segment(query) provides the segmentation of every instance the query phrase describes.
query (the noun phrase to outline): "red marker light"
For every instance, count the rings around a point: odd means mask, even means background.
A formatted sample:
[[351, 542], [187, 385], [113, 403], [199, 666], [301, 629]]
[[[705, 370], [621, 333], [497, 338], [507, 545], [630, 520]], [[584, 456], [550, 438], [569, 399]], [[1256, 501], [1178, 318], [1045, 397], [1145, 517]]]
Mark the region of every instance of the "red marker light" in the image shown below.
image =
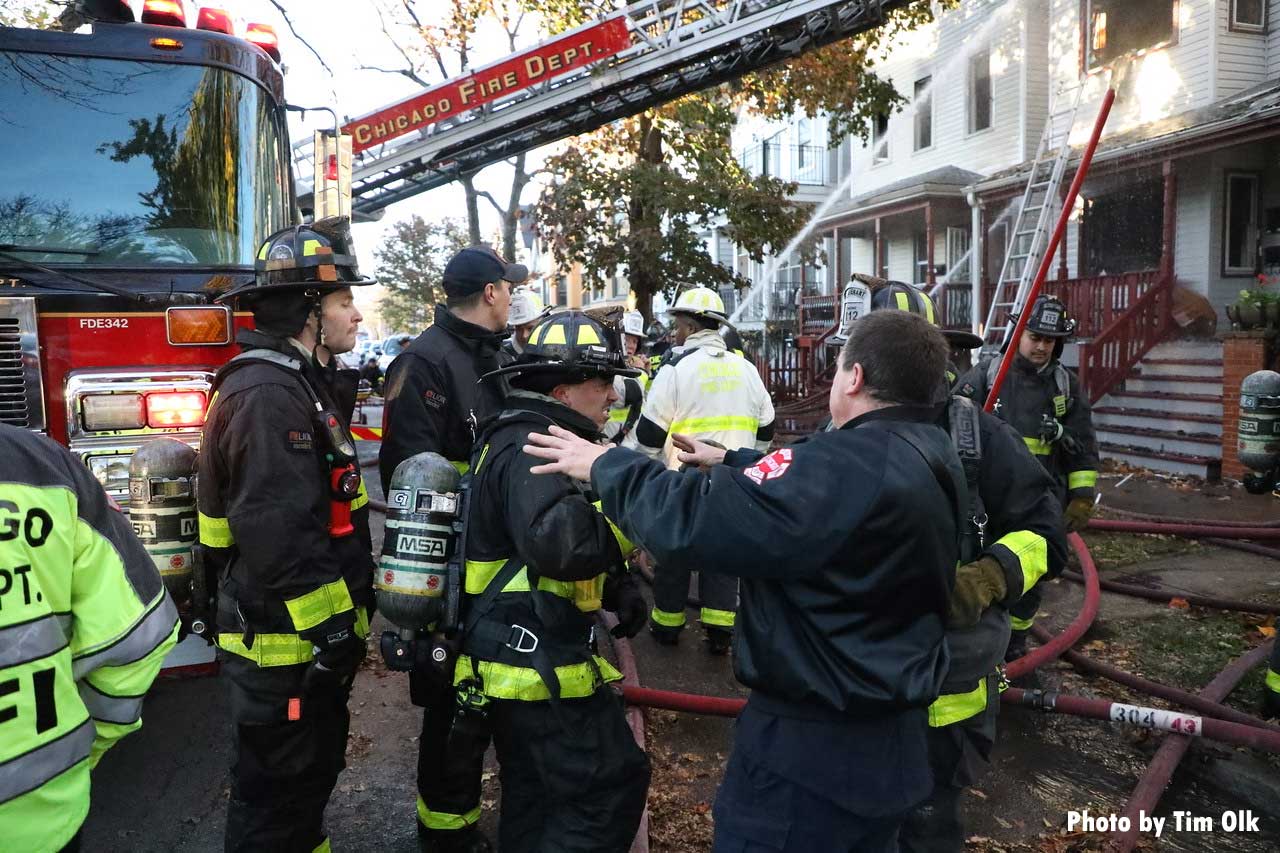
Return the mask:
[[259, 47], [278, 63], [282, 60], [279, 50], [279, 42], [274, 28], [268, 25], [259, 23], [248, 23], [244, 38], [251, 43]]
[[233, 35], [233, 25], [229, 15], [224, 9], [204, 7], [200, 9], [198, 14], [197, 29], [211, 31], [229, 35]]
[[186, 23], [185, 11], [181, 0], [146, 0], [141, 17], [141, 23], [165, 26], [185, 27]]
[[337, 181], [339, 176], [338, 173], [338, 159], [336, 154], [330, 154], [327, 159], [326, 179], [332, 181]]

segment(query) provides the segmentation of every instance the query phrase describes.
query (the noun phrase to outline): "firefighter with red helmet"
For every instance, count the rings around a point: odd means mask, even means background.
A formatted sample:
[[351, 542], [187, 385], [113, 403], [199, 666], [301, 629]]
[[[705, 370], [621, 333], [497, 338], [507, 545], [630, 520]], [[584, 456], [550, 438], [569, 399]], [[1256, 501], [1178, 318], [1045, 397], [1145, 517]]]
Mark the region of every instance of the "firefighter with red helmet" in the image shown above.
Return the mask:
[[628, 367], [612, 331], [578, 310], [555, 313], [536, 325], [516, 362], [486, 375], [481, 384], [510, 380], [512, 389], [503, 412], [482, 424], [472, 459], [469, 508], [465, 534], [464, 626], [455, 679], [461, 710], [454, 729], [476, 726], [492, 733], [501, 768], [502, 797], [498, 847], [505, 853], [525, 851], [587, 851], [625, 853], [630, 847], [644, 810], [650, 765], [625, 722], [620, 701], [606, 685], [622, 676], [596, 652], [591, 613], [601, 607], [619, 614], [615, 636], [634, 636], [646, 623], [646, 606], [636, 578], [626, 571], [625, 558], [634, 548], [602, 513], [588, 485], [563, 476], [533, 476], [538, 460], [522, 451], [530, 431], [545, 433], [554, 425], [592, 441], [603, 441], [602, 430], [615, 397], [613, 377], [636, 377], [640, 371]]
[[323, 813], [344, 761], [349, 722], [347, 703], [355, 672], [363, 659], [374, 598], [367, 498], [349, 428], [357, 384], [355, 371], [339, 370], [335, 356], [354, 348], [361, 315], [353, 303], [352, 288], [374, 283], [360, 274], [343, 225], [328, 221], [281, 230], [266, 240], [258, 254], [254, 279], [228, 289], [217, 297], [253, 312], [256, 328], [237, 333], [242, 352], [221, 368], [214, 380], [198, 465], [199, 532], [207, 563], [218, 575], [216, 643], [230, 686], [235, 753], [225, 835], [225, 850], [288, 853], [328, 849]]
[[[1078, 377], [1060, 362], [1065, 343], [1077, 327], [1063, 303], [1053, 296], [1041, 295], [1034, 303], [1018, 348], [992, 411], [1012, 426], [1055, 481], [1056, 495], [1064, 509], [1063, 522], [1071, 533], [1083, 529], [1094, 512], [1099, 459], [1089, 400], [1080, 387]], [[1008, 654], [1012, 660], [1025, 652], [1027, 633], [1033, 625], [1040, 600], [1040, 589], [1034, 587], [1009, 611], [1013, 630]], [[957, 393], [984, 404], [999, 368], [1000, 358], [990, 358], [971, 369], [958, 382]]]

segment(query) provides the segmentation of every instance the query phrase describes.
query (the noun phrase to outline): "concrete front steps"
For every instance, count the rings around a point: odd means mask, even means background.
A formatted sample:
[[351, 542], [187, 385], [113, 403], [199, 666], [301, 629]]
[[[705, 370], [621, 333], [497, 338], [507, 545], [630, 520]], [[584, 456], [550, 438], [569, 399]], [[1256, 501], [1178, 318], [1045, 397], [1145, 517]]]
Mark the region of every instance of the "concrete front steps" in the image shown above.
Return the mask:
[[1215, 479], [1220, 475], [1222, 420], [1222, 343], [1203, 341], [1170, 341], [1153, 348], [1118, 389], [1112, 391], [1094, 406], [1094, 421], [1101, 456], [1158, 472]]

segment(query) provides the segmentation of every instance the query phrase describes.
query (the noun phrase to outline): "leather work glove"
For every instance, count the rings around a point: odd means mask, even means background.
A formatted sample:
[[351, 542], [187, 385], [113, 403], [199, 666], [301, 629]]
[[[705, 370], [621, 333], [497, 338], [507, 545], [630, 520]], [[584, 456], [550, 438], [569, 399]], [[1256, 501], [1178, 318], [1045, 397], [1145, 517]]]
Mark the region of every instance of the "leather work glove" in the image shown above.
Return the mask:
[[616, 614], [620, 623], [612, 629], [611, 634], [616, 638], [630, 638], [636, 636], [646, 625], [648, 617], [648, 605], [644, 597], [637, 579], [633, 574], [611, 575], [606, 578], [602, 598], [602, 607]]
[[949, 603], [948, 626], [955, 628], [967, 628], [977, 624], [986, 608], [994, 602], [1004, 599], [1008, 591], [1003, 568], [994, 557], [988, 556], [958, 567], [955, 586]]
[[365, 640], [356, 634], [354, 611], [348, 611], [330, 618], [315, 628], [299, 635], [313, 645], [313, 661], [305, 675], [305, 687], [308, 693], [316, 690], [349, 688], [367, 651]]
[[1095, 512], [1095, 504], [1091, 498], [1083, 497], [1070, 499], [1064, 512], [1064, 523], [1069, 533], [1076, 533], [1084, 529]]

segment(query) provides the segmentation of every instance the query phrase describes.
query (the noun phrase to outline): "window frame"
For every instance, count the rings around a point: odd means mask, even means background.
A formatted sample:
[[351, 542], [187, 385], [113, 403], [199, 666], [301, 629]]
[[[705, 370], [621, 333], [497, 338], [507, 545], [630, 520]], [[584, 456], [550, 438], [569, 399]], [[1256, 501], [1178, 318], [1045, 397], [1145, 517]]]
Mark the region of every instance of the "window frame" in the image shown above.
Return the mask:
[[1169, 0], [1170, 12], [1171, 33], [1168, 39], [1155, 44], [1125, 52], [1097, 65], [1090, 65], [1091, 50], [1092, 21], [1091, 6], [1095, 0], [1080, 0], [1080, 50], [1079, 57], [1081, 74], [1090, 75], [1105, 71], [1118, 60], [1145, 53], [1170, 48], [1179, 44], [1180, 36], [1180, 7], [1183, 0]]
[[[1223, 175], [1222, 220], [1222, 245], [1220, 259], [1220, 272], [1223, 277], [1254, 277], [1256, 266], [1256, 253], [1258, 238], [1262, 225], [1260, 220], [1262, 176], [1259, 172], [1240, 170], [1227, 170]], [[1233, 179], [1247, 179], [1253, 186], [1251, 200], [1254, 252], [1248, 267], [1231, 267], [1228, 262], [1230, 229], [1231, 189]]]
[[[974, 53], [969, 59], [966, 70], [966, 137], [991, 131], [995, 125], [995, 97], [993, 77], [991, 73], [991, 47], [988, 45]], [[987, 126], [980, 128], [976, 127], [978, 102], [975, 89], [977, 77], [975, 73], [978, 57], [985, 54], [987, 58], [986, 66], [987, 92]]]
[[[913, 84], [913, 153], [927, 152], [934, 147], [934, 127], [936, 115], [934, 98], [932, 88], [932, 71], [930, 73], [916, 79]], [[928, 92], [926, 103], [928, 109], [926, 114], [918, 103], [920, 86], [923, 83]], [[927, 144], [921, 144], [921, 122], [923, 118], [927, 118], [929, 134]]]
[[1237, 20], [1237, 11], [1239, 4], [1239, 0], [1230, 0], [1230, 7], [1228, 11], [1228, 27], [1229, 31], [1249, 34], [1262, 35], [1268, 34], [1269, 30], [1268, 12], [1270, 3], [1266, 0], [1261, 0], [1262, 20], [1260, 24], [1242, 23]]

